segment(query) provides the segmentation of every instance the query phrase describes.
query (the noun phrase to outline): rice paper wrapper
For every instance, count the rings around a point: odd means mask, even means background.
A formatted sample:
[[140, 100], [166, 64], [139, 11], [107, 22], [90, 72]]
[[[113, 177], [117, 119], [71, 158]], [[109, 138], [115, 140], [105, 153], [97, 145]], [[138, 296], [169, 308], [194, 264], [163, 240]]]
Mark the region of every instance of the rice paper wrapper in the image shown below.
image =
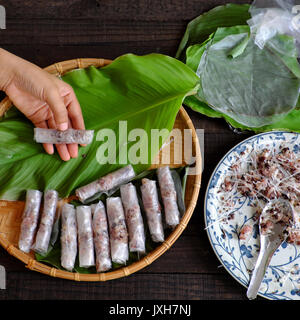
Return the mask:
[[91, 206], [93, 218], [93, 231], [95, 251], [96, 261], [96, 266], [97, 272], [103, 272], [108, 270], [112, 268], [112, 264], [110, 254], [109, 234], [108, 229], [108, 225], [105, 207], [101, 200], [98, 203]]
[[110, 196], [118, 189], [120, 185], [130, 181], [135, 177], [135, 172], [132, 166], [129, 165], [110, 173], [103, 177], [86, 185], [81, 187], [76, 190], [76, 195], [80, 201], [86, 204], [91, 202], [98, 198], [103, 194]]
[[158, 196], [158, 191], [156, 185], [156, 181], [145, 178], [142, 181], [141, 191], [142, 195], [143, 206], [146, 213], [148, 225], [152, 240], [155, 242], [164, 242], [164, 234], [163, 223], [162, 218], [161, 207]]
[[34, 239], [38, 225], [38, 221], [40, 212], [40, 208], [42, 197], [42, 192], [35, 190], [27, 190], [26, 197], [25, 207], [22, 215], [22, 219], [20, 232], [18, 245], [20, 250], [24, 252], [28, 253], [32, 247]]
[[[295, 54], [296, 50], [293, 38], [286, 36], [275, 36], [271, 43], [267, 42], [263, 50], [256, 45], [254, 39], [250, 36], [248, 25], [228, 28], [219, 28], [210, 41], [206, 44], [200, 59], [197, 73], [200, 78], [201, 86], [195, 97], [199, 100], [207, 104], [213, 109], [226, 115], [243, 125], [250, 127], [259, 127], [273, 123], [281, 119], [296, 107], [299, 98], [300, 80], [300, 68]], [[272, 44], [276, 43], [281, 48], [281, 52]]]
[[106, 199], [107, 214], [109, 223], [110, 242], [111, 250], [111, 257], [113, 262], [120, 264], [125, 264], [129, 258], [128, 241], [128, 234], [125, 220], [125, 216], [124, 211], [120, 197], [110, 197]]
[[177, 194], [174, 181], [169, 167], [165, 166], [157, 169], [157, 173], [159, 184], [161, 195], [163, 201], [166, 224], [168, 227], [175, 228], [179, 224], [180, 218], [180, 214], [179, 209], [177, 203]]
[[62, 144], [89, 144], [93, 141], [94, 131], [92, 130], [78, 130], [70, 128], [64, 131], [61, 131], [54, 129], [34, 128], [34, 140], [39, 143]]
[[141, 254], [145, 253], [145, 235], [144, 224], [139, 203], [136, 188], [132, 183], [127, 183], [129, 184], [122, 185], [120, 189], [122, 201], [125, 213], [127, 228], [128, 226], [129, 240], [129, 244], [130, 252], [137, 252]]
[[56, 213], [57, 206], [58, 200], [58, 195], [57, 191], [53, 190], [49, 190], [44, 193], [44, 200], [43, 211], [41, 217], [41, 219], [36, 237], [34, 248], [35, 251], [41, 254], [45, 254], [48, 250], [49, 245], [52, 232], [53, 225]]
[[73, 205], [66, 203], [61, 209], [61, 239], [60, 237], [61, 245], [61, 263], [62, 267], [69, 271], [72, 271], [74, 267], [78, 249], [77, 248], [77, 227], [76, 214], [76, 210]]
[[92, 221], [91, 206], [78, 206], [76, 209], [76, 214], [78, 233], [79, 255], [79, 266], [87, 268], [95, 265], [94, 248], [93, 236]]

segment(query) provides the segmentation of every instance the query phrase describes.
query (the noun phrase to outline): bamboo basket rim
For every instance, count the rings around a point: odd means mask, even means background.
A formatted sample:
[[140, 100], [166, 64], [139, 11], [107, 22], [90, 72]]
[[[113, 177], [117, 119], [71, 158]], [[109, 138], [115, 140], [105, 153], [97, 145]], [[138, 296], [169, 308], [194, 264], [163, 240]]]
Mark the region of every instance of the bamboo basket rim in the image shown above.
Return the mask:
[[[9, 242], [5, 237], [0, 234], [0, 245], [11, 255], [22, 261], [28, 269], [51, 276], [69, 280], [82, 281], [104, 281], [116, 279], [128, 276], [148, 266], [157, 259], [173, 245], [185, 229], [195, 209], [200, 191], [202, 172], [201, 168], [202, 164], [202, 160], [198, 138], [192, 121], [182, 105], [179, 111], [180, 115], [185, 121], [185, 123], [192, 133], [192, 139], [196, 149], [196, 164], [198, 172], [195, 176], [195, 180], [193, 186], [193, 191], [191, 199], [187, 208], [181, 219], [180, 223], [171, 233], [163, 243], [138, 261], [131, 264], [112, 271], [93, 274], [86, 274], [61, 270], [47, 265], [36, 260], [20, 250], [14, 245]], [[67, 72], [77, 69], [86, 68], [90, 66], [94, 66], [98, 68], [110, 64], [113, 60], [98, 58], [77, 58], [52, 64], [44, 68], [44, 70], [57, 76], [61, 76]], [[7, 96], [0, 103], [0, 117], [13, 105]]]

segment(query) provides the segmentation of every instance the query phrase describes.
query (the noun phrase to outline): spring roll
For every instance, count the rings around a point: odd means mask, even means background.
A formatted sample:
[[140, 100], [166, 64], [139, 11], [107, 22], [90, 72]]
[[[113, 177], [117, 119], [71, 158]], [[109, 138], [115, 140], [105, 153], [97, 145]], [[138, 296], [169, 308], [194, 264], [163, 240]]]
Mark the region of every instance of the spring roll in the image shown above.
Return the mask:
[[91, 206], [79, 206], [76, 208], [76, 212], [78, 231], [79, 257], [79, 266], [88, 268], [95, 265], [94, 250], [93, 236], [92, 221]]
[[89, 184], [79, 188], [76, 191], [76, 195], [82, 203], [83, 202], [95, 195], [97, 193], [102, 192], [106, 192], [116, 187], [120, 186], [120, 185], [129, 181], [135, 177], [135, 172], [131, 165], [128, 165], [109, 174]]
[[77, 254], [77, 230], [76, 211], [73, 205], [67, 203], [62, 206], [61, 212], [61, 263], [62, 267], [69, 271], [72, 271], [74, 267]]
[[124, 207], [125, 215], [129, 236], [129, 246], [130, 252], [145, 253], [145, 236], [143, 220], [138, 200], [136, 188], [132, 183], [127, 183], [129, 184], [122, 185], [120, 189], [122, 202]]
[[92, 142], [94, 134], [94, 130], [78, 130], [70, 128], [64, 131], [60, 131], [55, 129], [34, 128], [34, 140], [38, 143], [62, 144], [89, 144]]
[[40, 223], [36, 237], [34, 248], [35, 251], [41, 254], [45, 254], [48, 250], [53, 225], [58, 201], [58, 195], [57, 191], [53, 190], [47, 190], [44, 195], [44, 201], [43, 210]]
[[110, 246], [109, 241], [108, 224], [107, 220], [106, 211], [104, 205], [100, 200], [96, 205], [91, 205], [93, 216], [93, 231], [94, 241], [96, 260], [96, 268], [97, 272], [103, 272], [111, 269], [112, 265], [110, 254]]
[[106, 201], [107, 209], [107, 213], [109, 225], [110, 240], [111, 254], [112, 261], [119, 264], [125, 264], [129, 257], [128, 244], [128, 235], [126, 225], [124, 212], [122, 204], [120, 197], [109, 197]]
[[42, 192], [35, 190], [27, 190], [26, 197], [26, 201], [25, 206], [22, 217], [21, 227], [18, 246], [21, 251], [28, 253], [32, 246], [34, 239], [38, 223], [40, 208], [42, 196]]
[[172, 228], [176, 227], [179, 223], [180, 219], [180, 214], [177, 203], [177, 195], [173, 178], [170, 170], [168, 166], [157, 169], [157, 174], [162, 198], [164, 206], [165, 218], [167, 226]]
[[156, 185], [156, 181], [145, 178], [142, 180], [142, 184], [141, 188], [142, 196], [143, 203], [147, 218], [148, 225], [152, 240], [155, 242], [164, 242], [164, 233], [162, 221], [161, 207], [158, 198], [158, 194]]

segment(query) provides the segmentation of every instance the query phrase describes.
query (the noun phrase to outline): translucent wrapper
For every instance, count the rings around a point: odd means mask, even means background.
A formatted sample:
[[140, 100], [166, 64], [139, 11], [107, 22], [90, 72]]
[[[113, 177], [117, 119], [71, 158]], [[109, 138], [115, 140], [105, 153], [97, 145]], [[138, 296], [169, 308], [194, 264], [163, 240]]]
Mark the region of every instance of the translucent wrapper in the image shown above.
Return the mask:
[[168, 166], [157, 169], [157, 174], [162, 198], [164, 206], [165, 217], [167, 226], [172, 228], [176, 227], [179, 223], [180, 219], [180, 214], [177, 203], [177, 195], [174, 182], [172, 176], [171, 172]]
[[209, 107], [230, 117], [240, 124], [252, 128], [258, 128], [279, 121], [297, 106], [300, 86], [300, 70], [295, 53], [296, 48], [293, 39], [289, 37], [277, 35], [265, 45], [265, 49], [261, 50], [255, 43], [254, 38], [249, 35], [249, 27], [245, 25], [227, 28], [219, 28], [205, 46], [204, 51], [201, 57], [197, 72], [200, 78], [201, 86], [197, 93], [197, 99], [206, 103]]
[[130, 165], [127, 166], [110, 173], [107, 175], [89, 184], [79, 188], [76, 190], [76, 194], [80, 201], [83, 202], [92, 197], [97, 193], [106, 192], [116, 187], [120, 186], [120, 185], [129, 181], [136, 176], [133, 167]]
[[61, 210], [61, 263], [62, 267], [69, 271], [73, 270], [77, 254], [77, 230], [76, 211], [73, 205], [69, 204], [64, 204]]
[[91, 205], [93, 216], [93, 231], [94, 241], [96, 260], [96, 266], [97, 272], [103, 272], [111, 269], [112, 265], [110, 254], [110, 247], [109, 240], [108, 225], [105, 207], [103, 203], [100, 201], [95, 205]]
[[248, 22], [252, 33], [255, 39], [255, 44], [262, 50], [267, 42], [271, 43], [280, 53], [282, 49], [280, 45], [273, 41], [276, 35], [287, 35], [293, 37], [297, 43], [297, 46], [299, 50], [300, 34], [300, 17], [298, 13], [300, 12], [300, 1], [288, 0], [255, 0], [250, 8], [250, 12], [252, 17]]
[[62, 144], [89, 144], [93, 141], [94, 131], [92, 130], [84, 130], [68, 129], [64, 131], [55, 130], [55, 129], [34, 128], [34, 140], [39, 143]]
[[20, 250], [24, 252], [29, 252], [32, 246], [34, 239], [38, 223], [40, 207], [42, 196], [42, 192], [35, 190], [27, 190], [25, 207], [23, 212], [22, 219], [20, 234], [19, 239], [19, 243], [18, 245]]
[[79, 206], [76, 208], [76, 212], [78, 231], [79, 257], [79, 266], [88, 268], [95, 265], [94, 248], [93, 236], [92, 221], [91, 206]]
[[124, 208], [126, 221], [128, 229], [129, 237], [129, 248], [131, 252], [145, 253], [145, 236], [143, 220], [138, 200], [136, 188], [131, 182], [120, 187], [121, 197]]
[[48, 250], [53, 225], [55, 217], [58, 200], [58, 195], [57, 191], [53, 190], [47, 190], [44, 195], [44, 202], [42, 215], [38, 230], [36, 237], [34, 248], [35, 251], [41, 254], [45, 254]]
[[145, 178], [142, 180], [142, 184], [141, 188], [142, 196], [143, 203], [147, 218], [148, 226], [150, 231], [151, 237], [154, 242], [164, 242], [164, 233], [162, 221], [161, 207], [158, 198], [158, 194], [156, 185], [156, 181]]
[[108, 221], [109, 221], [110, 244], [111, 248], [111, 257], [113, 262], [120, 264], [125, 264], [129, 257], [128, 242], [128, 236], [125, 219], [124, 211], [120, 197], [109, 197], [106, 201]]

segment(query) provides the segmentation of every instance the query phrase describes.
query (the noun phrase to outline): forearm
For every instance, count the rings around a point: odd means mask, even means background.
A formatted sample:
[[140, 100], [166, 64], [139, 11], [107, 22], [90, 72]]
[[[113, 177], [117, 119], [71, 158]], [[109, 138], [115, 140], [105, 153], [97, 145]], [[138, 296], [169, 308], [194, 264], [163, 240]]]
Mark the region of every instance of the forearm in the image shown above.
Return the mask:
[[15, 56], [7, 51], [1, 48], [0, 49], [0, 90], [2, 91], [6, 91], [6, 89], [11, 82], [14, 76], [13, 74], [14, 65], [14, 61], [13, 61]]
[[[4, 91], [11, 101], [36, 127], [57, 129], [63, 131], [69, 128], [84, 130], [85, 128], [81, 110], [79, 103], [71, 86], [36, 65], [17, 56], [1, 48], [0, 49], [0, 91]], [[62, 159], [66, 161], [71, 157], [75, 158], [78, 154], [78, 144], [59, 144], [56, 147]], [[53, 154], [54, 150], [52, 144], [43, 144], [47, 153]]]

